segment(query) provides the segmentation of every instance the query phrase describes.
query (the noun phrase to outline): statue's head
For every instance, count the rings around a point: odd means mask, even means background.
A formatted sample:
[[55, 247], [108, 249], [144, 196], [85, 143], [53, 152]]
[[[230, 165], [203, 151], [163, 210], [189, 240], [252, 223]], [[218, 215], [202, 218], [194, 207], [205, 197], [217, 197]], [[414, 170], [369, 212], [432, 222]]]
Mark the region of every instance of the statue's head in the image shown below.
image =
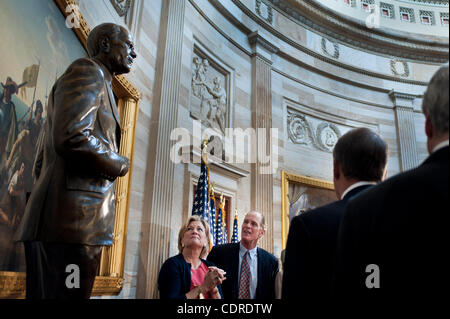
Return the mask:
[[90, 57], [100, 60], [108, 69], [113, 74], [121, 74], [130, 72], [133, 61], [137, 56], [134, 50], [134, 45], [131, 37], [128, 31], [124, 27], [111, 23], [106, 23], [96, 26], [90, 33], [87, 40], [87, 47]]

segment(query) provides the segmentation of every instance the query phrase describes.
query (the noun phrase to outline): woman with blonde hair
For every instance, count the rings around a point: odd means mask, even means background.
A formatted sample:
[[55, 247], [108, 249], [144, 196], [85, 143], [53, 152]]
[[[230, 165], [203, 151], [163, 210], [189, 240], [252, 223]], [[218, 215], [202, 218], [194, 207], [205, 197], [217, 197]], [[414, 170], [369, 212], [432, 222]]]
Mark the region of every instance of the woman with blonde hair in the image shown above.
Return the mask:
[[210, 262], [203, 259], [209, 251], [210, 241], [209, 225], [199, 216], [193, 214], [182, 227], [179, 232], [178, 243], [179, 254], [168, 259], [164, 263], [161, 268], [158, 279], [158, 287], [161, 299], [222, 299], [222, 294], [220, 285], [225, 278], [225, 272], [215, 266]]

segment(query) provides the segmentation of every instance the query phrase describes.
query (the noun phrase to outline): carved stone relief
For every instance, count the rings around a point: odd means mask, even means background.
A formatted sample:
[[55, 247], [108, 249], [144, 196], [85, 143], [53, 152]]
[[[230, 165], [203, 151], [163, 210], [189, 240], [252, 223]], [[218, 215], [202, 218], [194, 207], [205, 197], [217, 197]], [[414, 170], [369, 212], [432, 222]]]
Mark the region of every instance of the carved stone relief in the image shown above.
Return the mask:
[[296, 113], [292, 113], [288, 111], [287, 123], [288, 129], [288, 135], [292, 142], [296, 144], [312, 145], [314, 140], [314, 136], [313, 136], [311, 127], [306, 120], [304, 115]]
[[410, 74], [408, 64], [406, 61], [401, 61], [394, 59], [393, 58], [390, 62], [391, 67], [391, 71], [395, 76], [408, 77], [409, 77]]
[[338, 59], [339, 57], [339, 47], [337, 42], [335, 41], [331, 41], [323, 37], [321, 42], [322, 46], [322, 51], [327, 55], [335, 59]]
[[111, 0], [111, 2], [116, 11], [120, 17], [126, 16], [130, 9], [132, 0]]
[[[293, 110], [287, 110], [287, 130], [289, 139], [295, 144], [310, 146], [322, 151], [331, 153], [337, 141], [342, 135], [341, 130], [334, 124], [323, 120], [313, 119], [308, 120], [305, 115]], [[314, 123], [319, 123], [315, 125]]]
[[260, 0], [256, 0], [255, 7], [256, 13], [260, 16], [270, 24], [272, 24], [273, 20], [273, 15], [272, 8], [273, 7], [269, 6]]
[[322, 122], [317, 128], [317, 134], [316, 139], [318, 148], [324, 151], [328, 152], [332, 152], [334, 147], [338, 140], [341, 136], [341, 132], [335, 124], [326, 122]]
[[191, 94], [190, 113], [193, 118], [201, 120], [202, 124], [206, 126], [214, 129], [223, 135], [228, 124], [229, 102], [229, 80], [228, 82], [229, 74], [210, 58], [197, 49], [194, 52], [191, 69], [192, 70], [191, 85]]

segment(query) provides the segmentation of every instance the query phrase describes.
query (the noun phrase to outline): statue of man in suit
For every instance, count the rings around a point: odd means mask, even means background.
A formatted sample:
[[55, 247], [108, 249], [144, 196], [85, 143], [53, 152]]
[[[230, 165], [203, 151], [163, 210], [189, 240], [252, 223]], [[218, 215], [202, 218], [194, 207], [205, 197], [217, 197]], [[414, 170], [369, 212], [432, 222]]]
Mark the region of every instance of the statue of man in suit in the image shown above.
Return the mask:
[[41, 133], [38, 154], [35, 159], [34, 172], [37, 179], [26, 207], [22, 222], [14, 239], [24, 242], [27, 268], [26, 289], [27, 298], [35, 299], [52, 298], [65, 299], [90, 297], [95, 277], [98, 270], [102, 246], [112, 246], [113, 240], [115, 202], [114, 183], [116, 178], [127, 174], [129, 167], [129, 159], [119, 155], [120, 131], [120, 122], [111, 84], [114, 75], [128, 73], [136, 56], [131, 37], [126, 29], [116, 24], [106, 23], [94, 28], [88, 36], [87, 47], [90, 58], [82, 58], [73, 62], [53, 86], [48, 101], [48, 116]]

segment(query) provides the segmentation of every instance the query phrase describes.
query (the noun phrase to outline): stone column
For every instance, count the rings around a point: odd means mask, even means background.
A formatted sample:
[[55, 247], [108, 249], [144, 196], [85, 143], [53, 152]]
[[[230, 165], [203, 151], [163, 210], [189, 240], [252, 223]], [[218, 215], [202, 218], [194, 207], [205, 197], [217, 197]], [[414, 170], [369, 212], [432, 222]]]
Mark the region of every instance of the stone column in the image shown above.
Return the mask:
[[171, 221], [174, 175], [174, 164], [170, 159], [170, 134], [177, 124], [177, 115], [180, 87], [180, 77], [182, 61], [182, 49], [184, 20], [186, 0], [164, 0], [162, 5], [161, 26], [158, 43], [157, 70], [155, 77], [155, 84], [152, 115], [152, 120], [149, 137], [150, 147], [148, 154], [148, 161], [146, 181], [149, 187], [145, 191], [144, 209], [142, 224], [142, 237], [139, 252], [139, 259], [137, 293], [137, 298], [158, 298], [157, 279], [161, 265], [169, 256], [169, 244], [171, 236]]
[[405, 171], [417, 167], [419, 164], [419, 160], [416, 142], [416, 138], [414, 120], [414, 110], [413, 101], [416, 96], [413, 95], [391, 91], [389, 94], [394, 103], [394, 108], [396, 123], [397, 138], [398, 142], [400, 157], [400, 170]]
[[[251, 200], [252, 210], [256, 210], [262, 213], [265, 217], [267, 229], [265, 235], [260, 241], [259, 245], [264, 249], [270, 252], [274, 251], [273, 238], [273, 180], [274, 182], [272, 167], [272, 138], [271, 134], [272, 122], [272, 94], [271, 75], [272, 55], [280, 50], [270, 43], [257, 32], [252, 32], [248, 38], [253, 50], [252, 59], [252, 125], [256, 132], [253, 148], [257, 155], [252, 164], [252, 189]], [[271, 158], [269, 163], [262, 163], [263, 158]]]

